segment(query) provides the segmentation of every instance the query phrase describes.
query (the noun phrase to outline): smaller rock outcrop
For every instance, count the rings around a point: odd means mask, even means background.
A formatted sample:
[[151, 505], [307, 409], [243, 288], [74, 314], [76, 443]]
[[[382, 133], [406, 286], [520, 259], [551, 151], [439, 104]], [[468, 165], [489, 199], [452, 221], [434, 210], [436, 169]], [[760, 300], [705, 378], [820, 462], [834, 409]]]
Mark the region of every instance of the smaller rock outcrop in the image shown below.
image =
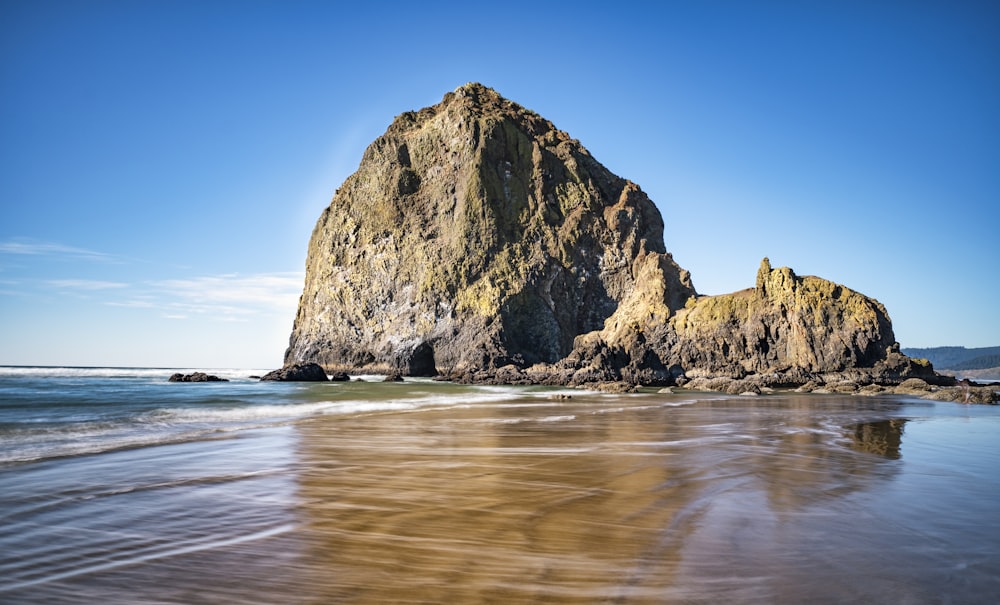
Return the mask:
[[600, 330], [576, 337], [574, 351], [556, 365], [558, 370], [567, 371], [569, 384], [620, 380], [648, 386], [667, 386], [701, 378], [694, 388], [705, 388], [709, 381], [726, 379], [726, 385], [707, 388], [738, 394], [766, 388], [794, 387], [815, 379], [822, 383], [897, 384], [910, 377], [938, 380], [930, 364], [901, 355], [887, 312], [880, 302], [830, 281], [810, 276], [798, 276], [788, 267], [773, 269], [766, 257], [760, 265], [755, 286], [729, 295], [691, 296], [684, 300], [671, 299], [670, 293], [678, 289], [663, 278], [672, 274], [657, 267], [667, 259], [659, 258], [645, 264], [638, 283]]
[[671, 357], [684, 367], [690, 377], [694, 369], [709, 375], [726, 375], [737, 378], [752, 374], [782, 372], [792, 369], [812, 373], [840, 372], [856, 368], [873, 368], [888, 357], [896, 343], [885, 306], [877, 301], [833, 282], [810, 276], [799, 277], [788, 267], [773, 269], [766, 257], [761, 264], [754, 288], [726, 295], [701, 297], [691, 301], [671, 322], [678, 335]]
[[315, 363], [306, 363], [302, 364], [292, 364], [265, 374], [260, 381], [285, 381], [308, 382], [325, 382], [329, 381], [326, 373], [322, 367]]
[[210, 375], [203, 372], [196, 372], [188, 374], [176, 373], [172, 374], [168, 380], [170, 382], [228, 382], [228, 380], [214, 375]]

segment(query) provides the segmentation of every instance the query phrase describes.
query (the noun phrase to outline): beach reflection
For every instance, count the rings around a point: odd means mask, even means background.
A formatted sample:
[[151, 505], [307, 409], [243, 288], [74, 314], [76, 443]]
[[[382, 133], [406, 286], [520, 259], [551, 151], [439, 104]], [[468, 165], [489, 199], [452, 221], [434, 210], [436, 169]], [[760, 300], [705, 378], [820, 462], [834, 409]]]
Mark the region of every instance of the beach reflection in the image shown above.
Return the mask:
[[896, 418], [855, 424], [853, 434], [854, 446], [859, 450], [892, 459], [899, 459], [903, 432], [906, 419]]
[[332, 413], [189, 441], [7, 467], [0, 476], [0, 602], [21, 603], [547, 603], [995, 603], [1000, 592], [1000, 522], [994, 507], [1000, 495], [1000, 408], [885, 398], [777, 394], [754, 398], [646, 393], [622, 397], [574, 392], [572, 400], [550, 399], [550, 390], [408, 383], [399, 385], [319, 385], [295, 390], [297, 399], [312, 406], [339, 394], [344, 405], [319, 405]]
[[[306, 557], [322, 575], [312, 586], [317, 599], [332, 602], [450, 602], [549, 603], [709, 601], [717, 598], [792, 602], [807, 596], [803, 589], [832, 555], [824, 547], [824, 532], [841, 529], [838, 511], [849, 495], [890, 479], [894, 471], [873, 457], [859, 456], [854, 447], [898, 457], [902, 421], [855, 422], [871, 403], [853, 403], [824, 412], [817, 397], [703, 400], [688, 407], [680, 396], [644, 396], [624, 400], [596, 396], [555, 404], [544, 400], [307, 422], [300, 425], [300, 515], [310, 548]], [[848, 581], [849, 569], [831, 572], [820, 573], [831, 585]], [[825, 522], [815, 523], [818, 510]]]

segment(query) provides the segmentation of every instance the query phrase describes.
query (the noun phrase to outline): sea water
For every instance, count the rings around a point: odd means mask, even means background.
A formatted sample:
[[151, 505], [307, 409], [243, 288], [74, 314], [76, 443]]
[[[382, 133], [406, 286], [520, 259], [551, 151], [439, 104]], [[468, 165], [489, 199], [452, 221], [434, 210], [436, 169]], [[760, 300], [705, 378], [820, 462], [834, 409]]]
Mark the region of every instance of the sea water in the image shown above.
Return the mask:
[[689, 392], [617, 395], [553, 388], [466, 386], [420, 380], [313, 384], [258, 382], [254, 370], [212, 371], [230, 383], [167, 383], [174, 370], [152, 369], [0, 367], [0, 603], [871, 603], [996, 603], [1000, 597], [1000, 408], [902, 398], [780, 393], [748, 398]]

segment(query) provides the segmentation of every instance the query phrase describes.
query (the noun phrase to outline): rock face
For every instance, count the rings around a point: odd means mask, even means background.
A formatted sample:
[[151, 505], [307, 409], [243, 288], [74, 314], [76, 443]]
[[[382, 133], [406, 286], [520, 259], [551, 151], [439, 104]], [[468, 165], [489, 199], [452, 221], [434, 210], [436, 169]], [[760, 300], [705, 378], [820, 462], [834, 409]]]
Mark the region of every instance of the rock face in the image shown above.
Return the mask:
[[538, 115], [475, 83], [447, 94], [439, 105], [403, 114], [366, 150], [359, 169], [343, 183], [318, 221], [309, 246], [306, 281], [284, 363], [316, 362], [328, 369], [423, 375], [557, 362], [572, 350], [575, 336], [598, 329], [634, 289], [638, 275], [648, 263], [656, 265], [666, 281], [664, 307], [679, 308], [694, 292], [689, 276], [665, 252], [661, 214], [637, 185], [618, 177], [596, 162], [582, 145]]
[[678, 343], [673, 349], [673, 356], [683, 367], [698, 368], [713, 373], [740, 376], [751, 373], [765, 373], [797, 368], [810, 372], [830, 372], [873, 365], [884, 357], [895, 340], [887, 311], [881, 303], [835, 283], [811, 276], [799, 277], [789, 268], [772, 269], [766, 257], [761, 264], [754, 288], [728, 295], [701, 298], [678, 313], [671, 323], [677, 334]]
[[328, 370], [410, 375], [444, 374], [462, 380], [512, 383], [592, 384], [608, 390], [626, 390], [636, 385], [670, 385], [695, 378], [729, 380], [728, 387], [753, 394], [770, 385], [839, 382], [897, 384], [910, 377], [935, 379], [930, 363], [919, 363], [899, 353], [887, 311], [878, 301], [821, 278], [797, 276], [790, 268], [773, 269], [764, 258], [754, 288], [722, 296], [697, 296], [689, 275], [665, 252], [661, 214], [638, 186], [607, 171], [580, 144], [546, 120], [476, 83], [447, 94], [438, 105], [398, 116], [386, 132], [369, 146], [357, 171], [345, 181], [317, 223], [310, 242], [305, 285], [284, 363], [316, 362]]

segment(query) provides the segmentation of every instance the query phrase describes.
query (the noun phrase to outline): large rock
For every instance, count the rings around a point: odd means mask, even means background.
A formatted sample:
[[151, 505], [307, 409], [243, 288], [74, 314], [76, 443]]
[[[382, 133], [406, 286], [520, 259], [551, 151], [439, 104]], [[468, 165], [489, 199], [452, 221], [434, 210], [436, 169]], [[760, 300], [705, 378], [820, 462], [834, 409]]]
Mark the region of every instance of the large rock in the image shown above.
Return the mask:
[[542, 118], [479, 84], [468, 84], [445, 96], [441, 104], [397, 117], [388, 130], [368, 147], [357, 171], [344, 182], [317, 223], [309, 246], [305, 286], [284, 363], [316, 362], [331, 370], [428, 375], [557, 362], [572, 350], [575, 336], [599, 329], [635, 287], [638, 274], [651, 262], [669, 285], [663, 305], [678, 308], [694, 293], [689, 277], [665, 252], [661, 214], [638, 186], [607, 171], [580, 144]]
[[806, 384], [897, 384], [908, 378], [937, 379], [929, 363], [911, 360], [899, 352], [886, 309], [878, 301], [822, 278], [797, 276], [790, 268], [773, 269], [765, 258], [753, 288], [723, 296], [697, 296], [688, 275], [665, 250], [661, 214], [638, 186], [609, 172], [576, 141], [541, 117], [476, 83], [447, 94], [439, 105], [400, 115], [367, 149], [357, 171], [344, 182], [317, 223], [310, 240], [305, 285], [284, 363], [317, 362], [327, 370], [410, 375], [444, 374], [471, 382], [585, 384], [668, 385], [694, 378], [726, 378], [727, 388], [752, 393], [767, 387]]

